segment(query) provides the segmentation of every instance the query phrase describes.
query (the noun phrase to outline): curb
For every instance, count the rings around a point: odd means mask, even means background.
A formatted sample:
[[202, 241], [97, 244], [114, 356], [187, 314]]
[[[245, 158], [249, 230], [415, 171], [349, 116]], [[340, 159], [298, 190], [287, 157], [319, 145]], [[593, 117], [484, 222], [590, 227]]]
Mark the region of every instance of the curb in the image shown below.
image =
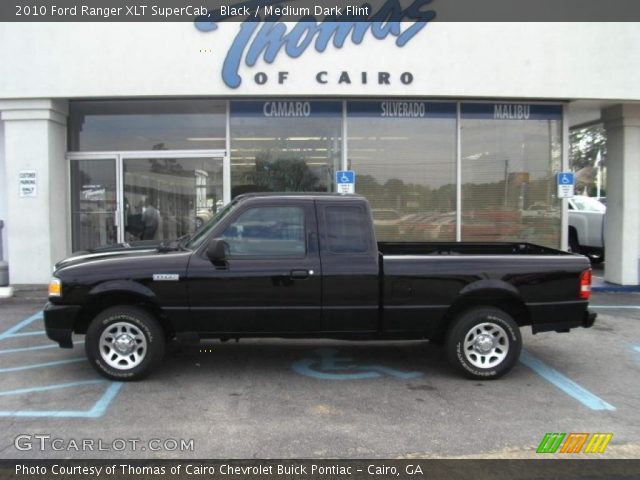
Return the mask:
[[627, 293], [640, 293], [640, 285], [634, 285], [629, 286], [610, 284], [608, 285], [596, 286], [592, 286], [592, 292], [596, 292], [613, 293], [617, 292], [620, 293], [622, 292]]
[[14, 292], [13, 288], [9, 286], [5, 287], [0, 287], [0, 299], [12, 298]]

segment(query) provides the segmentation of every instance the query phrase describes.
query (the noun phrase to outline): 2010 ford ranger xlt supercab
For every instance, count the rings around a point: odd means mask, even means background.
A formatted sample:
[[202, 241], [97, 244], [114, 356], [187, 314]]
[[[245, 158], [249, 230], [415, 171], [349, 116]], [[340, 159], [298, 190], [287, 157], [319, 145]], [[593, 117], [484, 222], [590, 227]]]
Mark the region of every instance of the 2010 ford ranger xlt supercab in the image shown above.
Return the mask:
[[530, 326], [534, 333], [592, 326], [596, 315], [588, 310], [592, 274], [587, 257], [526, 243], [376, 243], [371, 212], [367, 199], [357, 195], [317, 194], [250, 194], [237, 197], [191, 236], [171, 243], [143, 242], [98, 248], [77, 254], [56, 264], [44, 316], [47, 335], [65, 348], [73, 348], [72, 333], [85, 334], [85, 349], [90, 363], [104, 376], [121, 381], [142, 378], [162, 360], [167, 342], [254, 337], [361, 339], [426, 339], [442, 345], [451, 364], [467, 377], [491, 379], [507, 373], [519, 359], [522, 341], [519, 327]]

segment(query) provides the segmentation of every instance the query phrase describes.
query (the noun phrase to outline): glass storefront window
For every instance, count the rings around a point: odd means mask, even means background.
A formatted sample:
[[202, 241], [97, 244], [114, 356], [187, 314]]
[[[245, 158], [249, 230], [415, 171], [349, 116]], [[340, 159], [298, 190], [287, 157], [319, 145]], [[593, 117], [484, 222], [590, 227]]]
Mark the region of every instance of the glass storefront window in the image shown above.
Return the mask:
[[172, 240], [191, 233], [202, 224], [210, 220], [217, 211], [223, 207], [222, 158], [123, 158], [124, 189], [124, 205], [125, 239], [129, 241], [136, 240]]
[[75, 101], [70, 103], [68, 144], [70, 151], [108, 151], [222, 149], [226, 149], [226, 101], [196, 100], [169, 100]]
[[334, 172], [340, 167], [341, 153], [342, 103], [336, 102], [287, 100], [283, 101], [244, 101], [232, 102], [230, 120], [232, 197], [248, 192], [273, 191], [289, 191], [312, 192], [332, 191], [334, 187]]
[[[231, 100], [229, 117], [231, 197], [254, 191], [284, 191], [319, 192], [335, 190], [335, 171], [342, 169], [343, 127], [347, 133], [347, 168], [356, 171], [356, 191], [370, 200], [377, 238], [381, 241], [455, 241], [459, 229], [462, 241], [527, 241], [559, 248], [561, 228], [561, 203], [556, 197], [555, 176], [562, 166], [562, 106], [554, 105], [506, 103], [460, 103], [460, 145], [461, 205], [457, 205], [457, 104], [453, 102], [428, 102], [413, 100], [353, 100], [346, 102], [346, 125], [343, 125], [343, 101], [287, 100]], [[101, 153], [71, 155], [73, 248], [78, 250], [120, 240], [173, 239], [189, 233], [212, 217], [223, 205], [223, 162], [215, 150], [226, 151], [226, 100], [134, 100], [74, 101], [70, 102], [69, 150]], [[182, 150], [163, 154], [153, 151]]]
[[462, 241], [528, 241], [556, 248], [560, 246], [561, 211], [560, 203], [556, 197], [555, 174], [561, 170], [562, 146], [562, 107], [555, 105], [480, 103], [461, 105], [462, 237]]
[[377, 239], [381, 241], [456, 241], [456, 105], [452, 103], [405, 101], [375, 101], [349, 102], [347, 106], [348, 118], [348, 153], [349, 167], [356, 172], [356, 192], [366, 196], [371, 204]]

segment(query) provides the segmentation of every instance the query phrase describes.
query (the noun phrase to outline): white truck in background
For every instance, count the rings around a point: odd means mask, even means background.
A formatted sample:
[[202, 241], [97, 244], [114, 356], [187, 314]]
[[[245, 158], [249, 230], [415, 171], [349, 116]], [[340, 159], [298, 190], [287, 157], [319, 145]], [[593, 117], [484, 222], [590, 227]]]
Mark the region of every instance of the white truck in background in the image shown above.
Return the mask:
[[593, 263], [601, 263], [604, 259], [604, 221], [606, 210], [606, 206], [593, 197], [577, 195], [568, 200], [569, 213], [569, 246], [572, 252], [580, 253], [589, 257]]

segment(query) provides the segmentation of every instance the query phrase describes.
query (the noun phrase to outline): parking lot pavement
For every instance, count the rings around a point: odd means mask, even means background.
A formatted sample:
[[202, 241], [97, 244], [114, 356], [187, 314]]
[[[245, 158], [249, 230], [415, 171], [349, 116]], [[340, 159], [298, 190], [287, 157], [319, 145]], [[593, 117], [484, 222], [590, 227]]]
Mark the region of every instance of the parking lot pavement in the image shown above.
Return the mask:
[[[525, 351], [522, 360], [509, 375], [498, 381], [471, 381], [460, 378], [447, 366], [440, 348], [427, 342], [368, 342], [260, 340], [205, 344], [200, 348], [174, 349], [159, 370], [145, 381], [123, 384], [104, 380], [86, 363], [82, 343], [71, 350], [59, 349], [45, 337], [40, 313], [43, 298], [33, 293], [0, 302], [0, 458], [186, 458], [318, 458], [376, 458], [463, 456], [510, 457], [535, 456], [535, 450], [546, 432], [613, 432], [605, 457], [640, 458], [640, 294], [595, 294], [592, 303], [600, 316], [592, 329], [577, 329], [568, 334], [547, 333], [534, 335], [524, 329]], [[93, 451], [78, 453], [82, 440], [94, 440]], [[21, 448], [17, 450], [14, 439], [21, 434]], [[42, 441], [33, 435], [51, 435]]]

